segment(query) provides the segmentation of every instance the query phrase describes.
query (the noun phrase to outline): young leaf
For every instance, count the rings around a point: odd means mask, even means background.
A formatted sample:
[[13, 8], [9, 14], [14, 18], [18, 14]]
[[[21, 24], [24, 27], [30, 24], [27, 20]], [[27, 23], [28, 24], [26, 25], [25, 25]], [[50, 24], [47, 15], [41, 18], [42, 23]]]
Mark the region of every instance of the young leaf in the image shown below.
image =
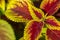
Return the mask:
[[52, 16], [48, 16], [45, 21], [46, 22], [46, 26], [50, 29], [55, 30], [60, 30], [60, 23], [56, 18]]
[[27, 24], [24, 31], [24, 40], [38, 40], [39, 39], [41, 35], [39, 34], [41, 34], [41, 30], [42, 30], [44, 24], [43, 23], [43, 22], [38, 21], [40, 22], [36, 21], [33, 20], [28, 23]]

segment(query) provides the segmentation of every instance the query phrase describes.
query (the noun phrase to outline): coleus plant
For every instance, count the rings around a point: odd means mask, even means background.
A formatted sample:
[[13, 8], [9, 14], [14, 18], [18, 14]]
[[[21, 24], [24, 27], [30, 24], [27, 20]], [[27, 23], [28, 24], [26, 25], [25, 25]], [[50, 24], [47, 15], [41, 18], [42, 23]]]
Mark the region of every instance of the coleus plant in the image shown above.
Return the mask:
[[[7, 4], [7, 8], [5, 12], [6, 13], [4, 13], [7, 18], [15, 22], [27, 22], [27, 23], [24, 30], [24, 34], [23, 38], [25, 38], [22, 40], [39, 40], [39, 39], [41, 36], [43, 29], [46, 28], [45, 33], [44, 31], [46, 38], [46, 40], [60, 40], [60, 23], [53, 15], [59, 10], [60, 6], [60, 0], [42, 0], [40, 7], [41, 8], [36, 8], [30, 0], [13, 0], [15, 1], [11, 1]], [[47, 27], [44, 26], [45, 24], [46, 26]], [[45, 10], [45, 14], [44, 12]], [[44, 10], [44, 11], [43, 12], [43, 10]]]

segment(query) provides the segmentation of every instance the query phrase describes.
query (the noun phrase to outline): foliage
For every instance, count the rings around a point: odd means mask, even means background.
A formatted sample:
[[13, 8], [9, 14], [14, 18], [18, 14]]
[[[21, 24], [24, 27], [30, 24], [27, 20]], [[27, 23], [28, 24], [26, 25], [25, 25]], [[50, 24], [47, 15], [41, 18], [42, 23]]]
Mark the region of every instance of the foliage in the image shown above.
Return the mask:
[[16, 39], [12, 28], [11, 28], [10, 24], [9, 24], [5, 21], [1, 19], [0, 20], [0, 40], [15, 40]]
[[[0, 0], [0, 39], [3, 40], [60, 40], [60, 11], [59, 13], [60, 9], [60, 0], [13, 0], [15, 1], [11, 0]], [[22, 27], [21, 25], [22, 23]]]

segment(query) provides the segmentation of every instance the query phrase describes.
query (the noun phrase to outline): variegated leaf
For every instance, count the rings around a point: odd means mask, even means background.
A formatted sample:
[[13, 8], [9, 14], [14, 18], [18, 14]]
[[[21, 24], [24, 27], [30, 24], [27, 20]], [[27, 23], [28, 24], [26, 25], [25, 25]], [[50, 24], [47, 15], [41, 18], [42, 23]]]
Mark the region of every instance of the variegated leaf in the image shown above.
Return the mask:
[[9, 24], [5, 21], [0, 19], [0, 40], [16, 40], [13, 29], [12, 28], [10, 25], [11, 24]]
[[[14, 2], [12, 2], [12, 4], [10, 4], [10, 6], [8, 6], [7, 10], [5, 14], [11, 20], [16, 22], [23, 22], [24, 21], [25, 22], [26, 21], [32, 20], [33, 19], [32, 16], [30, 15], [29, 6], [28, 6], [28, 2], [23, 0], [20, 1], [14, 1]], [[8, 5], [9, 5], [9, 4]]]
[[[44, 16], [44, 12], [41, 9], [38, 9], [38, 8], [34, 7], [34, 5], [32, 5], [30, 2], [27, 1], [24, 1], [22, 0], [22, 1], [15, 1], [14, 3], [10, 4], [11, 6], [8, 6], [6, 13], [5, 14], [11, 20], [15, 21], [15, 22], [25, 22], [34, 19], [34, 20], [38, 20], [41, 19]], [[12, 7], [11, 7], [12, 6]]]
[[46, 40], [60, 40], [60, 30], [53, 30], [47, 29], [46, 36]]
[[41, 32], [41, 31], [43, 27], [43, 22], [39, 21], [35, 21], [33, 20], [29, 22], [28, 22], [24, 30], [24, 40], [38, 40], [39, 39], [41, 35], [40, 36]]
[[52, 16], [48, 16], [45, 21], [46, 22], [46, 26], [50, 29], [56, 30], [60, 30], [60, 23], [56, 18]]
[[14, 4], [22, 6], [20, 5], [22, 4], [18, 2], [23, 2], [24, 5], [24, 1], [26, 2], [27, 1], [32, 4], [33, 4], [31, 0], [14, 0], [15, 1], [11, 0], [5, 0], [9, 2], [8, 3], [7, 6], [8, 4], [7, 9], [8, 9], [16, 7]]
[[[31, 15], [35, 21], [37, 18], [38, 20], [44, 17], [44, 12], [40, 9], [39, 9], [32, 5], [29, 5], [32, 7], [29, 9], [33, 8], [32, 9], [32, 11], [30, 10], [31, 12]], [[35, 16], [34, 17], [34, 15], [35, 15]]]
[[57, 13], [57, 11], [59, 8], [60, 0], [43, 0], [40, 6], [41, 10], [42, 9], [47, 13], [49, 14], [47, 15], [53, 15], [56, 11]]

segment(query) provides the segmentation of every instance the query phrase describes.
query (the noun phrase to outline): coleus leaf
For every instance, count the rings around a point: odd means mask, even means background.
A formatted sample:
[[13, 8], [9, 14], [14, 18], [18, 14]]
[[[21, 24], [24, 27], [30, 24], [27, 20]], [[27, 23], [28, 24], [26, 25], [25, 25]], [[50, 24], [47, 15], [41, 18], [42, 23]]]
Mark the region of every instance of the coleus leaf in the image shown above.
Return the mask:
[[[33, 17], [34, 20], [38, 20], [44, 17], [44, 12], [41, 9], [36, 8], [35, 6], [32, 5], [30, 5], [32, 7], [30, 8], [31, 9], [30, 12], [31, 12], [31, 16]], [[32, 8], [32, 9], [31, 8]], [[31, 11], [32, 10], [32, 11]]]
[[13, 29], [11, 28], [10, 24], [9, 24], [5, 21], [0, 19], [0, 40], [15, 40], [16, 39], [14, 33]]
[[[29, 3], [33, 4], [32, 1], [29, 0], [15, 0], [13, 1], [13, 0], [8, 0], [8, 4], [7, 4], [8, 6], [7, 6], [7, 9], [15, 8], [16, 6], [15, 6], [15, 3], [16, 5], [20, 5], [21, 6], [20, 4], [22, 3], [22, 4], [24, 4], [24, 2], [28, 1]], [[21, 3], [18, 2], [21, 2]], [[23, 3], [22, 2], [23, 2]]]
[[24, 40], [38, 40], [39, 39], [41, 35], [40, 36], [41, 32], [41, 31], [44, 25], [43, 22], [31, 20], [32, 21], [28, 22], [24, 30]]
[[48, 16], [45, 21], [46, 22], [46, 26], [50, 29], [55, 30], [60, 30], [60, 23], [56, 18], [52, 16]]
[[33, 6], [30, 2], [22, 0], [23, 1], [15, 1], [14, 3], [10, 4], [12, 6], [8, 6], [8, 7], [5, 14], [10, 20], [17, 22], [24, 22], [34, 19], [35, 20], [39, 20], [40, 17], [41, 19], [44, 15], [42, 14], [44, 14], [41, 9], [39, 9]]
[[47, 29], [46, 36], [46, 40], [60, 40], [60, 30], [53, 30]]
[[13, 2], [9, 4], [11, 5], [10, 6], [9, 5], [5, 14], [10, 20], [17, 22], [24, 22], [32, 19], [31, 14], [30, 16], [30, 11], [29, 10], [27, 1], [22, 0], [20, 1], [14, 1], [14, 4]]
[[49, 14], [47, 15], [53, 15], [56, 11], [57, 13], [58, 8], [59, 10], [60, 0], [43, 0], [40, 6], [41, 10], [42, 9], [47, 13]]
[[0, 7], [4, 12], [5, 10], [5, 0], [0, 0]]

